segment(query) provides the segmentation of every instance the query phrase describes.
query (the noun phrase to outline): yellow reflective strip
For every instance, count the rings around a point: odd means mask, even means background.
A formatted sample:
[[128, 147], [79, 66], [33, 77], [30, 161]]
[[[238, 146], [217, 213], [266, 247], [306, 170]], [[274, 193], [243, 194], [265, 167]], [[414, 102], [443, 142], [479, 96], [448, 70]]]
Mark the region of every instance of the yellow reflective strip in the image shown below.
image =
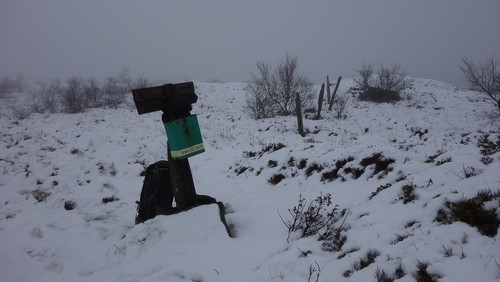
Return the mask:
[[204, 150], [203, 142], [199, 144], [195, 145], [184, 149], [175, 151], [171, 151], [171, 153], [172, 157], [177, 158], [190, 154], [197, 151]]

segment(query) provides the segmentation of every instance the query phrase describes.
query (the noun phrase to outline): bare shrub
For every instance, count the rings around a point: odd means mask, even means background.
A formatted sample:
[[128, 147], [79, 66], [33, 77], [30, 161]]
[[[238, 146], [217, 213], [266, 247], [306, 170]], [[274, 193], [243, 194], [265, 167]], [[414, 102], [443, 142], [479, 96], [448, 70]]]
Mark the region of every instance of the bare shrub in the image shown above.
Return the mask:
[[315, 200], [308, 203], [306, 201], [300, 194], [299, 196], [299, 200], [297, 205], [291, 209], [288, 209], [291, 218], [285, 221], [280, 215], [282, 221], [288, 229], [288, 234], [287, 241], [289, 241], [292, 233], [300, 230], [300, 238], [311, 236], [317, 234], [324, 229], [328, 230], [332, 228], [338, 212], [337, 205], [335, 205], [331, 208], [332, 203], [331, 198], [331, 194], [324, 195], [320, 194]]
[[136, 85], [133, 80], [130, 76], [128, 67], [123, 67], [121, 71], [118, 75], [114, 77], [110, 77], [106, 78], [104, 82], [102, 87], [103, 101], [104, 105], [109, 107], [116, 108], [121, 104], [125, 103], [127, 98], [126, 94], [130, 92], [134, 88], [142, 88], [140, 87], [135, 87], [138, 85], [143, 85], [147, 83], [146, 79], [142, 78], [138, 80]]
[[[308, 276], [308, 282], [315, 281], [313, 282], [318, 282], [320, 277], [321, 271], [319, 264], [315, 261], [316, 266], [314, 266], [311, 264], [308, 268], [309, 275]], [[314, 281], [313, 279], [314, 277]]]
[[54, 113], [59, 111], [59, 100], [64, 90], [64, 88], [60, 80], [52, 80], [49, 84], [41, 82], [38, 82], [36, 87], [30, 90], [31, 99], [31, 111], [41, 113]]
[[267, 63], [257, 62], [257, 67], [259, 71], [259, 77], [252, 73], [251, 78], [246, 89], [249, 94], [247, 97], [247, 106], [255, 119], [267, 118], [275, 115], [276, 110], [269, 97], [276, 92], [277, 83], [275, 78], [270, 67]]
[[346, 111], [349, 99], [349, 96], [345, 95], [341, 95], [343, 96], [336, 97], [333, 102], [333, 106], [334, 114], [335, 118], [340, 119], [344, 119], [348, 116], [346, 116]]
[[377, 73], [377, 81], [375, 85], [378, 88], [399, 93], [403, 90], [408, 87], [410, 82], [406, 79], [406, 75], [399, 65], [394, 64], [390, 67], [386, 67], [381, 65]]
[[99, 86], [99, 84], [95, 78], [88, 78], [90, 79], [85, 79], [82, 81], [83, 85], [84, 99], [84, 103], [87, 107], [91, 108], [100, 107], [102, 104], [101, 93], [102, 95], [101, 90]]
[[124, 103], [126, 99], [125, 94], [123, 91], [123, 89], [120, 84], [118, 79], [114, 77], [109, 77], [107, 78], [106, 78], [103, 84], [102, 90], [103, 96], [103, 104], [104, 106], [108, 106], [113, 108], [117, 108], [120, 104]]
[[360, 90], [365, 90], [369, 87], [370, 87], [374, 86], [375, 82], [373, 75], [374, 75], [374, 71], [371, 65], [365, 65], [364, 62], [361, 69], [357, 71], [360, 76], [355, 78], [354, 79], [355, 84], [357, 85]]
[[126, 66], [123, 66], [120, 72], [116, 77], [117, 80], [122, 92], [125, 93], [130, 92], [131, 88], [132, 90], [134, 86], [133, 80], [130, 75], [130, 68]]
[[27, 118], [32, 112], [30, 108], [31, 107], [28, 107], [11, 102], [9, 102], [7, 107], [9, 110], [13, 118], [17, 120], [22, 120]]
[[297, 106], [295, 102], [295, 95], [299, 92], [300, 102], [303, 108], [309, 107], [313, 100], [312, 82], [304, 76], [300, 75], [297, 71], [298, 65], [296, 56], [291, 56], [287, 54], [284, 60], [278, 64], [276, 68], [272, 69], [267, 63], [261, 62], [257, 62], [258, 74], [251, 74], [251, 78], [246, 89], [249, 95], [247, 97], [247, 106], [251, 112], [252, 116], [256, 119], [272, 117], [276, 115], [288, 115], [293, 114]]
[[399, 65], [394, 64], [389, 67], [387, 67], [381, 64], [379, 69], [375, 75], [372, 66], [363, 64], [362, 69], [357, 71], [360, 77], [353, 79], [358, 89], [362, 91], [360, 99], [369, 101], [382, 102], [396, 101], [401, 99], [399, 93], [405, 89], [410, 85], [411, 81], [407, 79], [406, 74]]
[[61, 102], [63, 109], [64, 113], [77, 113], [81, 112], [88, 107], [86, 98], [85, 97], [84, 80], [80, 77], [75, 77], [71, 77], [67, 79], [66, 84], [62, 93], [61, 98]]
[[150, 86], [150, 83], [148, 79], [143, 76], [140, 76], [134, 80], [132, 86], [130, 89], [134, 89], [145, 88]]
[[484, 94], [490, 99], [496, 110], [492, 113], [492, 117], [500, 117], [500, 71], [498, 68], [498, 62], [493, 55], [492, 57], [483, 63], [475, 63], [469, 58], [465, 57], [461, 60], [463, 64], [460, 68], [472, 88], [479, 91]]

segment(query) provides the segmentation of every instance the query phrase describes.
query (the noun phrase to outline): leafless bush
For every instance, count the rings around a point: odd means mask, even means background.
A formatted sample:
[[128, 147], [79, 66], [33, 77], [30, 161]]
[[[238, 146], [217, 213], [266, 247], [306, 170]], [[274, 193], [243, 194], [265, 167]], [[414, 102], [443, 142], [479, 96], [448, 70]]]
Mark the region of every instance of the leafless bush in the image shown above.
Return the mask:
[[118, 79], [114, 77], [109, 77], [107, 78], [106, 78], [103, 84], [102, 90], [103, 94], [103, 102], [105, 106], [108, 106], [114, 108], [126, 101], [125, 93], [122, 86], [120, 84]]
[[386, 67], [382, 65], [377, 73], [377, 82], [376, 87], [386, 90], [393, 91], [399, 93], [403, 90], [408, 87], [410, 82], [406, 77], [406, 73], [402, 70], [400, 66], [394, 64], [390, 67]]
[[364, 62], [361, 69], [357, 71], [360, 76], [355, 78], [354, 79], [355, 84], [357, 85], [360, 90], [364, 90], [368, 88], [368, 87], [372, 87], [375, 84], [373, 74], [374, 76], [374, 71], [371, 65], [365, 65]]
[[343, 95], [335, 98], [335, 99], [333, 102], [333, 108], [335, 116], [335, 118], [340, 119], [345, 119], [346, 117], [346, 113], [347, 105], [349, 100], [349, 96], [345, 95]]
[[[26, 101], [16, 100], [18, 102], [8, 104], [8, 108], [14, 117], [18, 119], [24, 119], [32, 113], [54, 113], [58, 112], [73, 113], [81, 112], [88, 108], [102, 107], [106, 106], [115, 108], [126, 101], [127, 95], [131, 89], [149, 87], [149, 81], [143, 77], [139, 77], [135, 80], [130, 77], [128, 68], [124, 67], [120, 73], [113, 77], [109, 77], [101, 84], [94, 78], [87, 79], [77, 76], [70, 77], [63, 83], [58, 79], [48, 82], [50, 83], [40, 82], [28, 91], [30, 97]], [[0, 90], [8, 89], [20, 89], [20, 84], [24, 85], [22, 75], [13, 82], [9, 79], [5, 79], [0, 82]], [[18, 85], [15, 88], [11, 85]]]
[[311, 264], [308, 268], [309, 275], [308, 276], [308, 282], [315, 281], [313, 282], [318, 282], [320, 277], [321, 271], [319, 264], [315, 261], [316, 266], [315, 266]]
[[389, 91], [393, 91], [399, 93], [410, 85], [410, 81], [406, 78], [406, 74], [399, 65], [394, 64], [389, 67], [387, 67], [381, 64], [379, 69], [375, 75], [372, 66], [363, 64], [362, 69], [357, 71], [360, 77], [353, 79], [358, 88], [363, 91], [369, 88], [376, 88]]
[[59, 100], [64, 90], [64, 88], [60, 80], [53, 80], [49, 83], [38, 82], [37, 86], [30, 90], [31, 102], [30, 108], [31, 112], [44, 113], [54, 113], [59, 111]]
[[12, 117], [17, 120], [21, 120], [25, 119], [33, 112], [29, 106], [24, 105], [10, 101], [7, 105], [7, 107]]
[[87, 107], [92, 108], [99, 107], [102, 105], [101, 92], [101, 88], [100, 90], [99, 84], [95, 78], [92, 78], [84, 80], [83, 81], [84, 103]]
[[148, 82], [145, 78], [140, 78], [134, 82], [129, 73], [129, 69], [127, 67], [123, 67], [120, 73], [115, 77], [110, 77], [106, 78], [103, 84], [102, 89], [103, 98], [104, 106], [115, 108], [121, 104], [125, 103], [127, 98], [126, 94], [130, 93], [131, 89], [138, 88], [143, 88], [142, 86], [146, 85], [147, 87]]
[[492, 57], [483, 63], [479, 63], [477, 64], [469, 58], [465, 57], [461, 60], [463, 64], [460, 68], [472, 88], [488, 96], [495, 108], [494, 112], [490, 115], [493, 117], [500, 117], [500, 71], [498, 68], [498, 62], [493, 55]]
[[282, 221], [288, 229], [288, 234], [287, 241], [289, 241], [292, 233], [300, 230], [300, 238], [311, 236], [317, 234], [323, 229], [327, 230], [333, 228], [338, 211], [336, 205], [329, 209], [332, 204], [330, 194], [322, 195], [322, 194], [315, 199], [315, 200], [308, 203], [306, 201], [300, 194], [299, 196], [299, 200], [297, 205], [291, 209], [287, 209], [292, 217], [286, 221], [281, 217]]
[[67, 79], [66, 84], [62, 93], [61, 98], [61, 102], [63, 109], [64, 113], [77, 113], [81, 112], [88, 107], [87, 102], [85, 95], [84, 80], [80, 77], [71, 77]]
[[134, 89], [145, 88], [150, 86], [150, 83], [148, 79], [143, 76], [139, 76], [135, 81], [133, 81], [132, 87], [129, 89]]
[[272, 69], [267, 63], [261, 62], [257, 62], [258, 74], [251, 74], [251, 78], [247, 87], [248, 96], [247, 97], [247, 105], [252, 114], [255, 119], [266, 118], [278, 115], [289, 115], [294, 113], [296, 107], [295, 98], [296, 93], [299, 93], [300, 100], [302, 107], [307, 108], [311, 103], [313, 98], [312, 87], [312, 82], [304, 76], [298, 74], [297, 69], [298, 65], [296, 56], [291, 56], [287, 54], [284, 60], [278, 64], [276, 68]]
[[271, 101], [270, 96], [277, 92], [277, 81], [275, 77], [272, 73], [271, 67], [266, 63], [262, 62], [258, 62], [257, 67], [259, 71], [259, 77], [252, 73], [251, 78], [246, 89], [249, 94], [247, 97], [247, 106], [255, 119], [273, 117], [276, 111], [275, 107]]

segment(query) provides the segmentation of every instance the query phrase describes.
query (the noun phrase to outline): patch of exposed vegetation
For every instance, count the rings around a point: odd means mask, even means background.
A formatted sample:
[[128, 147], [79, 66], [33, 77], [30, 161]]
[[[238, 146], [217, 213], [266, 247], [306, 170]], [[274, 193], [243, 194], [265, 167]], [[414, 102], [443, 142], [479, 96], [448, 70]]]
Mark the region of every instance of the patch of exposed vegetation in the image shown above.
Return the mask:
[[351, 276], [353, 272], [361, 270], [371, 265], [380, 254], [380, 252], [376, 250], [373, 250], [369, 249], [366, 254], [357, 261], [355, 262], [354, 263], [351, 269], [343, 273], [344, 277], [349, 277]]
[[278, 174], [274, 174], [268, 181], [268, 183], [273, 184], [271, 185], [276, 185], [282, 181], [282, 180], [286, 178], [286, 176], [285, 175], [281, 173], [276, 173]]
[[392, 186], [392, 184], [390, 183], [388, 183], [384, 185], [380, 185], [374, 193], [373, 191], [369, 198], [370, 200], [376, 196], [381, 192], [386, 189]]
[[333, 169], [323, 173], [322, 176], [321, 180], [324, 181], [332, 181], [337, 179], [340, 177], [338, 173], [339, 173], [340, 169], [341, 169], [348, 163], [354, 161], [354, 157], [348, 157], [348, 158], [336, 161]]
[[38, 189], [33, 191], [32, 190], [31, 194], [37, 201], [38, 202], [42, 202], [46, 200], [51, 194], [50, 192], [46, 192]]
[[104, 203], [104, 204], [120, 200], [115, 196], [114, 195], [110, 197], [105, 197], [102, 199], [102, 203]]
[[365, 168], [371, 165], [375, 165], [374, 170], [372, 176], [373, 176], [381, 172], [384, 172], [385, 176], [388, 172], [392, 171], [392, 168], [389, 168], [389, 165], [395, 162], [395, 160], [391, 158], [385, 158], [382, 154], [381, 152], [377, 153], [376, 153], [369, 157], [365, 158], [361, 160], [360, 165]]
[[64, 205], [64, 209], [69, 211], [75, 209], [76, 205], [77, 204], [73, 201], [65, 201]]
[[485, 156], [489, 156], [494, 154], [498, 152], [500, 152], [500, 135], [498, 136], [497, 137], [497, 141], [492, 141], [489, 139], [490, 135], [489, 134], [485, 134], [479, 138], [478, 145], [480, 149], [481, 154]]
[[244, 157], [249, 158], [259, 158], [263, 156], [263, 155], [267, 153], [271, 153], [279, 150], [286, 147], [287, 146], [281, 143], [272, 143], [268, 145], [262, 148], [263, 149], [259, 152], [249, 151], [245, 151], [243, 154]]
[[[500, 194], [500, 190], [493, 192], [490, 190], [484, 190], [479, 192], [475, 197], [468, 199], [463, 198], [455, 202], [446, 201], [443, 208], [438, 211], [438, 214], [435, 220], [445, 224], [450, 224], [454, 222], [459, 221], [469, 224], [471, 226], [476, 227], [481, 234], [491, 237], [495, 237], [500, 225], [500, 220], [496, 212], [497, 207], [499, 206]], [[485, 208], [484, 202], [497, 201], [494, 208]]]
[[413, 201], [417, 199], [417, 195], [415, 193], [416, 185], [412, 183], [407, 183], [401, 187], [402, 193], [399, 197], [400, 200], [403, 200], [403, 203], [406, 204]]
[[321, 172], [324, 168], [323, 166], [316, 163], [312, 163], [306, 170], [305, 173], [307, 177], [311, 176], [314, 172]]
[[[357, 179], [363, 175], [365, 171], [363, 168], [355, 167], [347, 167], [343, 169], [344, 173], [348, 175], [350, 174], [353, 179]], [[343, 178], [343, 181], [345, 181], [345, 178]]]
[[417, 282], [434, 282], [439, 281], [437, 280], [442, 277], [436, 274], [430, 273], [427, 270], [429, 264], [428, 262], [424, 262], [418, 261], [417, 266], [417, 271], [414, 276]]
[[430, 156], [428, 156], [426, 161], [424, 162], [427, 163], [434, 163], [436, 158], [437, 158], [444, 153], [443, 151], [439, 151], [435, 154]]

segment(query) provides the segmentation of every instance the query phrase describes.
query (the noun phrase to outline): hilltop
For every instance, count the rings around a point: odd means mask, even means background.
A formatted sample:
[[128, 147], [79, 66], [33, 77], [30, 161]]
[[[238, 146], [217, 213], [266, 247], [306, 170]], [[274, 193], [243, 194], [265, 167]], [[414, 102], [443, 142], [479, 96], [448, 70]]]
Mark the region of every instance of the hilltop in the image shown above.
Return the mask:
[[[92, 109], [76, 114], [32, 114], [24, 120], [14, 119], [2, 102], [0, 157], [2, 173], [0, 180], [0, 269], [3, 281], [366, 281], [414, 281], [418, 275], [441, 281], [494, 281], [500, 279], [500, 250], [498, 225], [490, 225], [482, 229], [455, 219], [452, 212], [461, 200], [463, 204], [477, 203], [473, 214], [482, 219], [488, 213], [500, 218], [500, 128], [482, 115], [489, 105], [482, 95], [438, 81], [416, 78], [400, 102], [376, 104], [358, 101], [350, 91], [352, 80], [342, 81], [339, 94], [350, 96], [345, 119], [337, 119], [332, 112], [323, 111], [321, 120], [307, 118], [303, 121], [308, 135], [301, 137], [297, 132], [296, 118], [292, 116], [260, 120], [251, 119], [245, 109], [245, 83], [194, 83], [199, 99], [192, 111], [198, 115], [206, 152], [189, 159], [198, 194], [211, 195], [227, 206], [227, 220], [236, 236], [230, 238], [219, 220], [217, 206], [204, 206], [171, 216], [159, 216], [142, 224], [134, 225], [136, 206], [143, 180], [141, 174], [147, 165], [166, 157], [167, 140], [159, 112], [138, 116], [130, 101], [118, 109]], [[290, 232], [288, 227], [293, 211], [300, 203], [314, 203], [320, 197], [329, 197], [332, 205], [323, 204], [327, 211], [335, 210], [331, 227], [339, 236], [326, 236], [324, 229], [302, 239], [301, 230]]]

